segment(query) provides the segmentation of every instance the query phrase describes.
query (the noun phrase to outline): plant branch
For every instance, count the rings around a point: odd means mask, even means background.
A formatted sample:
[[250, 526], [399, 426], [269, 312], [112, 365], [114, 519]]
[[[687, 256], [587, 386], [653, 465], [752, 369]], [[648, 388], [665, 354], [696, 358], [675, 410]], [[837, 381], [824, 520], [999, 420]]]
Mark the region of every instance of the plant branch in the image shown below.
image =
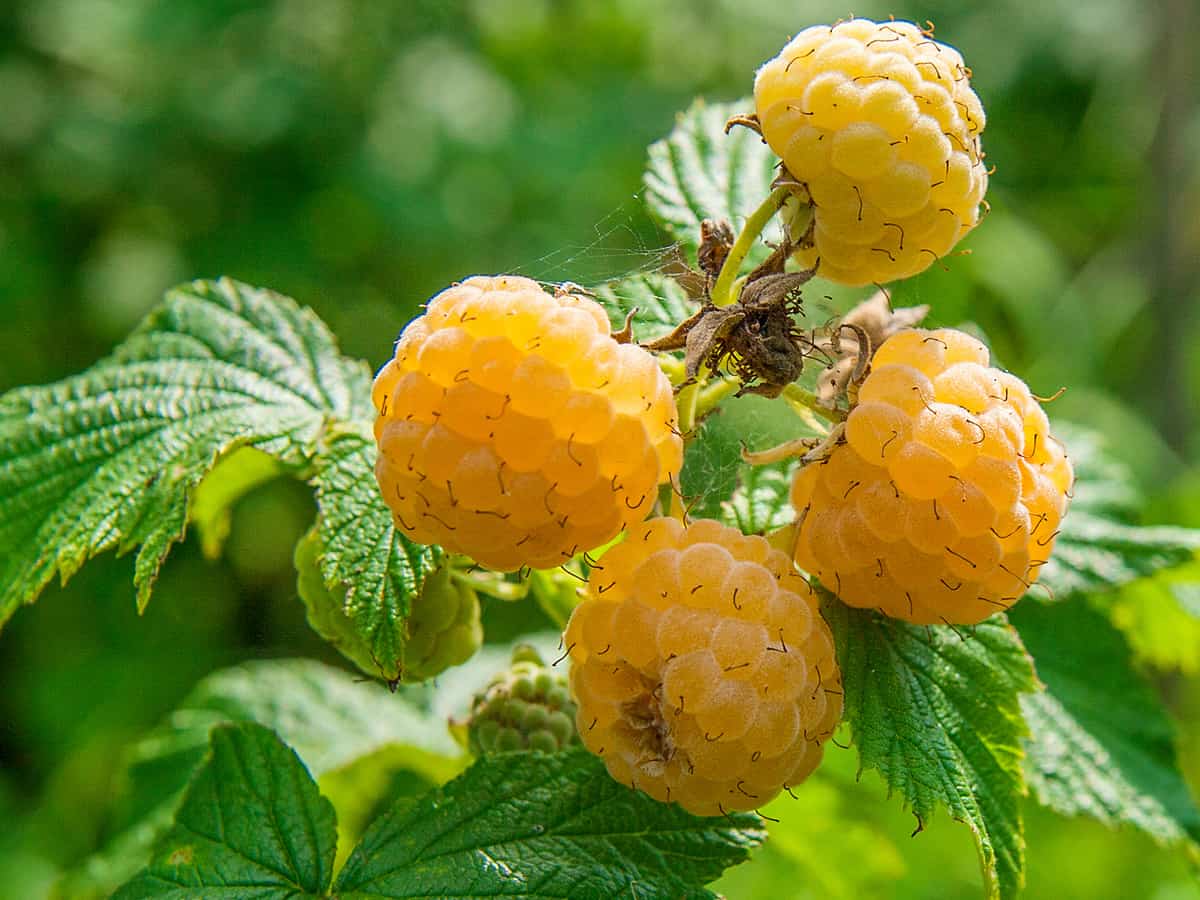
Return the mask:
[[745, 259], [768, 222], [778, 211], [791, 193], [791, 189], [785, 186], [775, 189], [754, 212], [750, 214], [723, 264], [711, 293], [711, 299], [714, 305], [721, 306], [729, 305], [736, 301], [735, 281]]
[[795, 384], [789, 384], [783, 390], [782, 397], [797, 414], [813, 423], [814, 414], [829, 423], [836, 424], [845, 421], [847, 415], [844, 411], [837, 409], [831, 409], [821, 404], [815, 394]]

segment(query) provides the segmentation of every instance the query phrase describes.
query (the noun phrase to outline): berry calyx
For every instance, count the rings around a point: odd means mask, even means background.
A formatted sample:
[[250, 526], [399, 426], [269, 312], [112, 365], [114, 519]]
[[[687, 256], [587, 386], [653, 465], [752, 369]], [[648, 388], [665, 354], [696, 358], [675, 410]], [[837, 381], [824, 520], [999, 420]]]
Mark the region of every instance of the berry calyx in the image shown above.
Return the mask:
[[552, 296], [528, 278], [475, 276], [444, 290], [429, 302], [425, 314], [410, 322], [398, 341], [394, 358], [377, 374], [373, 390], [379, 451], [375, 475], [398, 528], [417, 542], [440, 545], [499, 571], [552, 567], [606, 542], [650, 512], [658, 485], [677, 476], [683, 460], [672, 388], [651, 354], [636, 345], [616, 342], [603, 309], [588, 297], [565, 291]]
[[467, 725], [469, 747], [476, 755], [525, 750], [553, 752], [580, 742], [575, 727], [576, 707], [569, 694], [567, 677], [546, 665], [536, 650], [525, 644], [514, 649], [511, 667], [493, 678], [484, 692], [475, 698]]
[[877, 608], [888, 615], [919, 624], [974, 624], [1011, 606], [1030, 588], [1053, 549], [1073, 481], [1073, 469], [1061, 443], [1051, 435], [1043, 409], [1019, 378], [989, 366], [989, 352], [981, 342], [958, 330], [913, 330], [898, 332], [879, 347], [842, 432], [822, 457], [797, 470], [790, 493], [799, 521], [795, 561], [851, 606]]
[[763, 537], [749, 536], [710, 519], [685, 525], [673, 518], [655, 518], [639, 525], [602, 557], [590, 576], [586, 597], [573, 613], [564, 637], [573, 664], [569, 683], [578, 704], [576, 723], [585, 746], [603, 758], [613, 778], [664, 802], [676, 802], [692, 813], [706, 816], [761, 807], [787, 786], [798, 784], [821, 762], [824, 741], [832, 734], [842, 711], [841, 679], [830, 632], [819, 611], [813, 591], [785, 553], [772, 549]]
[[817, 265], [820, 276], [843, 284], [862, 285], [910, 277], [944, 256], [976, 225], [989, 178], [980, 141], [986, 118], [961, 55], [910, 22], [854, 19], [831, 26], [813, 26], [802, 31], [756, 74], [755, 103], [761, 132], [797, 184], [797, 201], [785, 206], [785, 218], [792, 218], [799, 261], [806, 267]]

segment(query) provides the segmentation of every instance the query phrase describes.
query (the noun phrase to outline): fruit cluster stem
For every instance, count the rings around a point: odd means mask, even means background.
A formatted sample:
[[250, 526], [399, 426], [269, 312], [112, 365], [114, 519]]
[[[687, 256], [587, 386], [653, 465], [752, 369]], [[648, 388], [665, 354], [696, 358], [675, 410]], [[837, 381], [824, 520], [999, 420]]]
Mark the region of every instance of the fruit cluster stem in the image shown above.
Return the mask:
[[819, 417], [829, 423], [835, 424], [845, 421], [847, 413], [838, 409], [831, 409], [821, 404], [814, 393], [793, 383], [786, 386], [783, 391], [782, 396], [791, 408], [800, 416], [825, 431], [823, 424], [811, 421], [814, 416]]
[[711, 302], [718, 307], [733, 304], [737, 299], [735, 284], [739, 272], [747, 256], [767, 224], [782, 206], [791, 193], [791, 188], [783, 186], [776, 189], [750, 214], [723, 264], [711, 291]]

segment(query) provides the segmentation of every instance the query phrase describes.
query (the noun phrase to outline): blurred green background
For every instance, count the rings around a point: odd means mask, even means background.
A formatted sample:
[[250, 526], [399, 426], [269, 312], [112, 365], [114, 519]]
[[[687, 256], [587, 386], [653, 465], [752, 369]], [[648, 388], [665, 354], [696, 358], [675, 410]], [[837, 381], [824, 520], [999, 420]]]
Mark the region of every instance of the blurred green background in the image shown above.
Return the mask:
[[[5, 0], [0, 18], [0, 389], [63, 378], [105, 354], [176, 281], [225, 274], [287, 292], [318, 310], [352, 353], [380, 365], [414, 306], [457, 277], [504, 271], [587, 284], [656, 266], [670, 248], [640, 209], [644, 149], [697, 94], [728, 100], [749, 93], [754, 70], [800, 28], [849, 14], [838, 4], [773, 0], [493, 0], [391, 3], [365, 0]], [[935, 322], [975, 321], [989, 334], [998, 357], [1044, 395], [1069, 386], [1050, 414], [1102, 428], [1149, 495], [1148, 520], [1200, 524], [1200, 314], [1200, 41], [1194, 0], [1009, 0], [977, 6], [948, 1], [899, 7], [857, 2], [855, 14], [936, 21], [938, 37], [963, 51], [989, 116], [983, 143], [993, 163], [992, 213], [964, 244], [974, 251], [901, 287], [897, 302], [933, 302]], [[303, 486], [279, 483], [258, 490], [237, 510], [225, 558], [207, 562], [191, 539], [171, 557], [148, 613], [135, 615], [130, 560], [104, 557], [15, 617], [0, 638], [0, 898], [35, 898], [103, 838], [120, 750], [164, 714], [206, 671], [247, 658], [300, 654], [337, 661], [308, 630], [295, 594], [289, 556], [314, 510]], [[855, 785], [853, 755], [835, 752], [804, 799], [789, 809], [773, 845], [722, 883], [734, 897], [978, 897], [979, 876], [967, 830], [940, 817], [910, 841], [911, 820], [870, 775]], [[1186, 863], [1140, 836], [1030, 810], [1029, 897], [1200, 899]], [[1193, 784], [1200, 783], [1200, 661], [1200, 615], [1163, 590], [1145, 589], [1113, 601], [1182, 726], [1181, 751]]]

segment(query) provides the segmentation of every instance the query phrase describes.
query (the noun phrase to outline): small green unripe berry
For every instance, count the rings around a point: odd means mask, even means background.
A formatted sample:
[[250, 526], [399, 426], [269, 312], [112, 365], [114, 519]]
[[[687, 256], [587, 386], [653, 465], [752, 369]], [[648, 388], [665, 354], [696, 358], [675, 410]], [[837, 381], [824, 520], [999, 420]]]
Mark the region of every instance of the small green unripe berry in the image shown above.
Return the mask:
[[545, 728], [548, 724], [549, 720], [549, 712], [545, 707], [533, 705], [529, 705], [522, 718], [521, 724], [524, 730], [528, 733]]
[[518, 663], [531, 663], [537, 666], [542, 667], [545, 663], [539, 652], [532, 645], [523, 643], [515, 646], [512, 652], [512, 662], [514, 665]]
[[475, 698], [467, 727], [470, 749], [478, 755], [517, 750], [553, 752], [579, 742], [574, 723], [575, 708], [569, 697], [566, 677], [547, 667], [537, 652], [524, 644], [514, 650], [512, 667], [493, 678], [484, 692]]
[[571, 717], [559, 710], [548, 714], [547, 729], [554, 736], [556, 741], [561, 745], [569, 743], [575, 732], [575, 726]]
[[298, 593], [305, 606], [310, 626], [364, 672], [374, 677], [408, 682], [425, 680], [469, 659], [482, 644], [479, 601], [474, 591], [461, 583], [449, 565], [430, 573], [413, 599], [408, 620], [396, 620], [394, 642], [403, 646], [403, 654], [398, 663], [398, 671], [384, 670], [384, 663], [376, 659], [369, 643], [344, 609], [345, 591], [331, 590], [325, 583], [319, 564], [323, 549], [318, 531], [315, 527], [297, 543], [294, 560], [298, 576]]
[[511, 689], [514, 696], [519, 697], [526, 700], [531, 699], [539, 693], [533, 679], [527, 674], [522, 674], [513, 681]]
[[498, 752], [514, 751], [523, 749], [524, 745], [524, 739], [521, 734], [517, 729], [510, 727], [504, 727], [499, 730], [494, 748]]
[[413, 602], [412, 611], [408, 620], [408, 640], [406, 646], [405, 680], [416, 681], [428, 679], [451, 667], [465, 662], [480, 648], [483, 639], [479, 601], [474, 591], [455, 577], [453, 568], [445, 567], [430, 574]]

